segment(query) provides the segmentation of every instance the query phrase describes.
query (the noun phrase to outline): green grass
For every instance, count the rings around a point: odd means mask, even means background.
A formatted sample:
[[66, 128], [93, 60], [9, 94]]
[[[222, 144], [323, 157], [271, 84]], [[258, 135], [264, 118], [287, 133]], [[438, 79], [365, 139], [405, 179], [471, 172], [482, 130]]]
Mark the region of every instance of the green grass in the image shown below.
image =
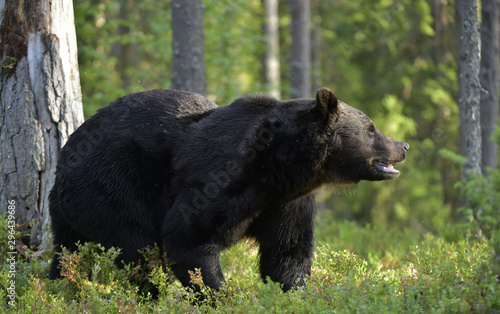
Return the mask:
[[[245, 240], [223, 253], [221, 263], [227, 282], [227, 287], [214, 295], [212, 299], [195, 305], [193, 294], [186, 291], [165, 268], [158, 267], [159, 256], [152, 254], [147, 265], [117, 269], [111, 261], [117, 253], [114, 249], [107, 251], [97, 245], [82, 245], [78, 254], [66, 253], [64, 260], [66, 278], [54, 281], [48, 280], [47, 275], [50, 252], [41, 258], [29, 261], [18, 253], [16, 279], [16, 306], [7, 308], [9, 275], [5, 261], [1, 260], [0, 285], [0, 297], [3, 301], [0, 311], [24, 313], [143, 313], [155, 312], [232, 313], [276, 312], [301, 313], [350, 313], [354, 312], [369, 313], [431, 312], [438, 313], [488, 313], [500, 310], [500, 288], [497, 277], [493, 272], [493, 250], [486, 241], [468, 240], [464, 237], [451, 241], [429, 234], [424, 236], [414, 231], [381, 226], [360, 226], [352, 222], [333, 222], [333, 218], [323, 212], [318, 214], [317, 245], [311, 277], [307, 281], [307, 286], [296, 291], [283, 293], [277, 283], [265, 284], [261, 282], [257, 266], [258, 248], [253, 241]], [[142, 277], [159, 288], [159, 295], [157, 300], [142, 291], [129, 279]], [[192, 273], [193, 280], [199, 282], [201, 278], [199, 273]], [[5, 230], [2, 218], [0, 225]]]

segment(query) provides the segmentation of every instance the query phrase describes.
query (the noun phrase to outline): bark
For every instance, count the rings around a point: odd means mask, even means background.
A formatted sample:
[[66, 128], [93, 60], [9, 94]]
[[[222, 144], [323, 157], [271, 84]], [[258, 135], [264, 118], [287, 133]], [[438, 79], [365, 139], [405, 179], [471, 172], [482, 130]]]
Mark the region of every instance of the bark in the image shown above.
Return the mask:
[[72, 2], [63, 0], [22, 1], [0, 0], [1, 38], [0, 46], [2, 59], [0, 74], [0, 212], [4, 214], [8, 200], [16, 201], [16, 222], [23, 231], [31, 231], [31, 237], [23, 240], [34, 246], [41, 245], [42, 249], [50, 246], [48, 196], [54, 182], [56, 164], [60, 150], [70, 135], [83, 121], [83, 116], [77, 59], [76, 40]]
[[500, 38], [499, 29], [500, 25], [499, 6], [499, 0], [482, 0], [481, 5], [481, 14], [482, 18], [481, 27], [481, 63], [480, 72], [481, 94], [480, 98], [482, 150], [482, 167], [483, 174], [487, 175], [486, 167], [497, 168], [498, 156], [498, 146], [496, 142], [491, 140], [492, 135], [494, 132], [498, 123], [499, 107], [499, 101], [498, 97], [499, 87], [498, 83], [499, 57], [499, 42]]
[[175, 89], [195, 92], [204, 95], [206, 94], [206, 79], [204, 49], [203, 16], [203, 7], [202, 0], [194, 0], [190, 1], [178, 0], [171, 0], [172, 24], [172, 49], [173, 53], [172, 76], [172, 88]]
[[465, 140], [468, 160], [465, 166], [466, 175], [471, 171], [481, 173], [481, 137], [480, 114], [480, 93], [479, 70], [480, 65], [479, 54], [479, 29], [477, 19], [477, 0], [463, 0], [464, 16], [464, 37], [465, 41], [464, 68], [463, 74], [465, 81], [464, 117], [465, 127]]
[[457, 101], [459, 109], [459, 151], [461, 155], [465, 156], [467, 153], [465, 138], [466, 138], [465, 123], [465, 107], [464, 109], [465, 101], [465, 77], [463, 74], [465, 67], [465, 56], [466, 52], [465, 50], [464, 27], [464, 15], [463, 0], [455, 0], [455, 16], [456, 38], [457, 62], [457, 72], [458, 90]]
[[279, 33], [278, 0], [262, 0], [265, 14], [264, 33], [266, 40], [266, 48], [263, 65], [264, 73], [264, 82], [268, 89], [270, 95], [278, 99], [281, 99], [280, 80], [279, 44]]
[[291, 0], [292, 30], [292, 48], [291, 71], [291, 77], [292, 85], [290, 98], [309, 98], [311, 93], [311, 76], [310, 74], [311, 60], [309, 23], [310, 11], [310, 0]]

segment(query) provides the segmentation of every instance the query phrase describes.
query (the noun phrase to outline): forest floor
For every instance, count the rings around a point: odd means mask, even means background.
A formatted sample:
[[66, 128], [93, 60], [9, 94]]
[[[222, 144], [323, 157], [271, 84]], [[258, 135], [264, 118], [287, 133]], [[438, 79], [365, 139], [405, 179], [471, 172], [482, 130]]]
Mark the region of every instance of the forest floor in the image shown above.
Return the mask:
[[[412, 230], [383, 226], [360, 226], [353, 222], [327, 222], [330, 228], [320, 228], [326, 222], [322, 216], [317, 231], [317, 245], [311, 277], [307, 279], [307, 286], [284, 294], [277, 283], [262, 284], [258, 271], [258, 247], [252, 240], [245, 240], [223, 253], [221, 263], [228, 285], [216, 293], [204, 291], [212, 296], [202, 302], [180, 285], [166, 268], [157, 267], [161, 260], [154, 250], [148, 253], [149, 263], [141, 268], [129, 266], [119, 270], [112, 261], [119, 252], [113, 249], [107, 251], [95, 244], [82, 245], [77, 253], [67, 253], [63, 259], [63, 279], [50, 281], [47, 274], [51, 251], [36, 257], [28, 252], [16, 254], [16, 268], [12, 273], [8, 259], [0, 260], [0, 298], [3, 302], [0, 312], [33, 313], [182, 313], [186, 312], [199, 313], [251, 313], [255, 312], [272, 313], [350, 313], [354, 312], [369, 313], [431, 312], [436, 313], [500, 313], [500, 284], [493, 270], [493, 250], [487, 242], [464, 236], [451, 241], [431, 234], [423, 235]], [[155, 298], [128, 279], [142, 277], [147, 283], [156, 285], [158, 293]], [[200, 283], [202, 274], [192, 273], [192, 280]], [[2, 239], [6, 239], [6, 227], [2, 226]]]

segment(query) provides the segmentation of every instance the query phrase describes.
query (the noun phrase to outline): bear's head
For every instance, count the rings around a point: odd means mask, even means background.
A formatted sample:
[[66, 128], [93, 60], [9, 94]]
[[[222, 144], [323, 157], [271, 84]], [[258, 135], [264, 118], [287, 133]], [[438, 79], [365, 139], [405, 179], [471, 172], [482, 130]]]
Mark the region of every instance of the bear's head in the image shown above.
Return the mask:
[[316, 104], [314, 109], [319, 117], [320, 125], [323, 129], [327, 140], [326, 153], [322, 167], [325, 171], [326, 180], [330, 182], [347, 183], [355, 183], [361, 180], [375, 181], [392, 179], [398, 176], [400, 172], [393, 167], [405, 160], [409, 144], [392, 139], [380, 132], [371, 120], [362, 112], [338, 100], [334, 93], [327, 88], [320, 88], [316, 95]]

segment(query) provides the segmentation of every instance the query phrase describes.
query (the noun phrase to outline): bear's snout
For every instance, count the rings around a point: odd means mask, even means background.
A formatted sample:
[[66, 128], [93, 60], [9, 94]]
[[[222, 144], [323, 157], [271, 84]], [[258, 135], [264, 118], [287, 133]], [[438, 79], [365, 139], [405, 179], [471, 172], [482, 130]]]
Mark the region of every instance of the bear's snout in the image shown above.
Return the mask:
[[408, 151], [410, 146], [408, 143], [403, 143], [403, 147], [405, 151]]

